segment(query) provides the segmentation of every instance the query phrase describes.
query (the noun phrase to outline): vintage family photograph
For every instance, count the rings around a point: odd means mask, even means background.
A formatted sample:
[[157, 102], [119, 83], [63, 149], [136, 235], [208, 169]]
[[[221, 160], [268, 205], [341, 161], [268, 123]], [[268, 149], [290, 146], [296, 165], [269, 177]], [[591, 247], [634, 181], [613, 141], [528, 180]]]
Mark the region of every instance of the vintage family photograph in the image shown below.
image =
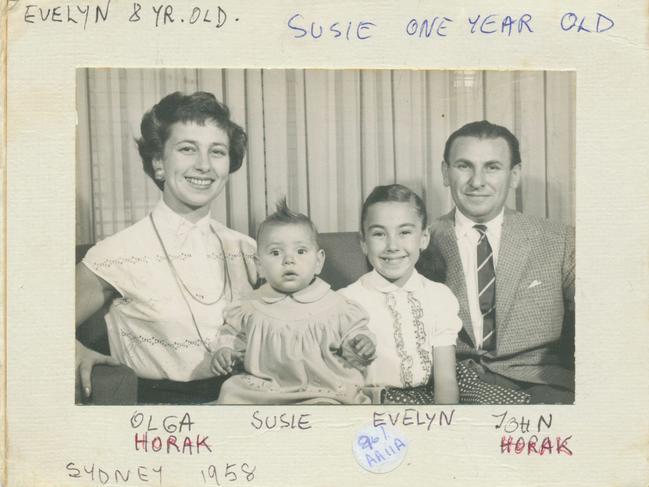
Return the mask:
[[76, 75], [77, 124], [76, 143], [76, 403], [87, 405], [152, 404], [413, 404], [573, 404], [575, 395], [575, 229], [576, 75], [574, 71], [326, 70], [78, 68]]

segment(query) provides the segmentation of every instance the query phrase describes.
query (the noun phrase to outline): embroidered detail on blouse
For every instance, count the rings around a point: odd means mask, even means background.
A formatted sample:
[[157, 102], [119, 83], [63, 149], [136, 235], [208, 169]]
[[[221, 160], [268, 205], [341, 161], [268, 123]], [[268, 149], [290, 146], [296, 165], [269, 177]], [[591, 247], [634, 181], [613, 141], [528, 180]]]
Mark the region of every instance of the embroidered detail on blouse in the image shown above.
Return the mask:
[[413, 322], [415, 329], [416, 344], [417, 352], [419, 356], [426, 380], [429, 378], [432, 370], [432, 361], [431, 352], [425, 347], [426, 341], [426, 333], [424, 323], [422, 322], [423, 314], [423, 308], [419, 300], [415, 297], [413, 292], [408, 292], [407, 298], [410, 305]]
[[393, 293], [386, 293], [386, 303], [393, 317], [394, 337], [396, 348], [401, 361], [400, 366], [400, 376], [404, 387], [412, 387], [413, 381], [413, 358], [406, 352], [402, 330], [401, 316], [396, 307], [396, 299]]
[[[166, 257], [162, 254], [157, 254], [150, 256], [127, 256], [108, 259], [98, 262], [92, 263], [93, 267], [99, 270], [111, 268], [113, 266], [117, 265], [121, 266], [127, 264], [135, 265], [136, 264], [146, 264], [166, 262]], [[210, 252], [206, 254], [208, 259], [222, 261], [226, 260], [231, 261], [239, 260], [242, 257], [249, 260], [254, 259], [254, 254], [238, 252], [230, 252], [226, 254], [222, 252]], [[183, 252], [176, 254], [169, 254], [171, 261], [184, 261], [192, 258], [192, 253]]]
[[201, 340], [187, 340], [170, 342], [170, 341], [153, 336], [146, 337], [142, 335], [136, 335], [130, 332], [120, 329], [121, 336], [130, 341], [132, 346], [136, 346], [141, 344], [145, 344], [150, 346], [154, 346], [158, 345], [175, 350], [184, 349], [188, 349], [191, 347], [201, 347], [202, 345]]
[[232, 252], [225, 254], [222, 252], [217, 252], [213, 251], [206, 254], [208, 259], [219, 260], [223, 261], [224, 259], [230, 260], [234, 260], [243, 257], [247, 259], [254, 259], [254, 253]]

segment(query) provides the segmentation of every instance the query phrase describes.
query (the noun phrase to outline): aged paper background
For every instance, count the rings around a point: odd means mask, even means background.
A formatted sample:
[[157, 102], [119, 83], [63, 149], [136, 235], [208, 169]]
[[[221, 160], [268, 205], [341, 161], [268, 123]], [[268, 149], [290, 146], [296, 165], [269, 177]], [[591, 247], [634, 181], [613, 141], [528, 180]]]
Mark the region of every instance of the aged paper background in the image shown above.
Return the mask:
[[[2, 96], [0, 99], [0, 122], [2, 142], [0, 145], [0, 164], [3, 169], [0, 173], [0, 190], [2, 202], [2, 210], [0, 210], [0, 219], [3, 223], [3, 236], [6, 236], [5, 200], [6, 194], [5, 179], [6, 161], [6, 120], [5, 116], [6, 102], [6, 48], [7, 20], [5, 15], [0, 22], [0, 84]], [[0, 400], [0, 417], [3, 419], [0, 422], [0, 457], [4, 459], [5, 455], [6, 438], [5, 434], [6, 430], [6, 413], [5, 415], [6, 401], [6, 326], [3, 326], [3, 333], [0, 334], [0, 350], [2, 350], [2, 357], [0, 357], [0, 370], [2, 377], [2, 400]], [[3, 298], [0, 307], [3, 317], [5, 317], [6, 305], [5, 293], [6, 289], [6, 271], [2, 278], [1, 291]], [[6, 241], [4, 237], [0, 245], [0, 264], [5, 270], [5, 259]], [[5, 462], [0, 462], [0, 479], [4, 479], [5, 467]], [[3, 323], [7, 324], [4, 318]]]
[[[165, 465], [164, 485], [204, 485], [199, 471], [211, 463], [246, 462], [257, 465], [256, 485], [391, 485], [418, 484], [465, 485], [613, 485], [646, 486], [649, 482], [649, 321], [647, 301], [649, 294], [649, 135], [649, 6], [646, 1], [499, 2], [488, 7], [476, 1], [454, 5], [408, 1], [396, 3], [327, 1], [308, 6], [287, 0], [272, 3], [195, 1], [192, 5], [214, 9], [220, 4], [232, 20], [224, 29], [178, 24], [155, 27], [149, 2], [141, 2], [149, 17], [135, 25], [128, 22], [133, 2], [112, 1], [109, 21], [86, 27], [68, 23], [24, 22], [25, 2], [13, 2], [9, 11], [6, 245], [7, 249], [7, 477], [9, 486], [70, 485], [100, 485], [99, 480], [69, 478], [65, 464], [102, 466], [107, 469]], [[401, 428], [410, 441], [406, 462], [391, 474], [375, 475], [361, 470], [350, 453], [356, 430], [371, 420], [373, 410], [398, 411], [404, 408], [154, 407], [74, 407], [73, 341], [74, 289], [75, 70], [76, 66], [157, 67], [265, 67], [497, 69], [575, 69], [577, 73], [577, 393], [575, 406], [499, 407], [456, 407], [452, 428]], [[209, 436], [215, 446], [211, 456], [154, 455], [135, 452], [129, 419], [136, 409], [160, 419], [189, 411], [195, 424], [193, 432]], [[518, 415], [554, 414], [551, 436], [569, 436], [573, 456], [500, 455], [500, 436], [492, 416], [506, 410]], [[315, 22], [372, 20], [378, 25], [371, 40], [294, 39], [285, 22], [296, 12]], [[534, 16], [534, 35], [470, 35], [465, 17], [479, 13], [519, 16], [527, 11]], [[308, 412], [313, 420], [311, 430], [259, 432], [250, 427], [251, 413], [258, 408], [265, 414]], [[409, 18], [432, 18], [439, 14], [457, 19], [447, 38], [411, 39], [403, 32]], [[615, 28], [605, 33], [562, 32], [559, 23], [564, 12], [574, 12], [592, 22], [597, 11], [615, 20]], [[30, 2], [43, 7], [69, 4], [64, 2]]]

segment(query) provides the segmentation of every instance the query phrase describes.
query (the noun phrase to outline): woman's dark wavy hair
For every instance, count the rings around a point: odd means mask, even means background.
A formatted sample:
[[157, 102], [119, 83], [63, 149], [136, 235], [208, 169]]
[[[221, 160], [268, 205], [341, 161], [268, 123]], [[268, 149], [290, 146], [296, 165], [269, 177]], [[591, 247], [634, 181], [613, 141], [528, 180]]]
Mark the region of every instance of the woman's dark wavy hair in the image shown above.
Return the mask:
[[179, 92], [175, 92], [163, 98], [147, 112], [143, 116], [141, 123], [141, 138], [136, 140], [145, 173], [154, 180], [155, 184], [163, 191], [164, 182], [156, 180], [154, 176], [153, 160], [162, 158], [164, 146], [169, 136], [170, 128], [176, 122], [193, 122], [203, 126], [208, 121], [212, 121], [228, 134], [229, 140], [230, 173], [235, 172], [241, 167], [246, 150], [247, 138], [245, 131], [237, 124], [230, 119], [230, 111], [226, 105], [218, 101], [212, 93], [204, 92], [198, 92], [188, 95]]

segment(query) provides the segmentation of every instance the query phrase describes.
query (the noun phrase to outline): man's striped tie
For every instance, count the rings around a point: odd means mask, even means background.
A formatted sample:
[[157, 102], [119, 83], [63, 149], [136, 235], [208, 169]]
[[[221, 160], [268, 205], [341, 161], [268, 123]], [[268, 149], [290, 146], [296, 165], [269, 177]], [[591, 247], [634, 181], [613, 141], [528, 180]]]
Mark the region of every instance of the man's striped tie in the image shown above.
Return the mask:
[[494, 267], [493, 252], [486, 234], [487, 226], [478, 224], [473, 227], [479, 232], [480, 236], [477, 246], [477, 265], [479, 300], [480, 308], [483, 319], [483, 334], [482, 349], [487, 350], [491, 350], [495, 349], [496, 340], [495, 319], [495, 272]]

